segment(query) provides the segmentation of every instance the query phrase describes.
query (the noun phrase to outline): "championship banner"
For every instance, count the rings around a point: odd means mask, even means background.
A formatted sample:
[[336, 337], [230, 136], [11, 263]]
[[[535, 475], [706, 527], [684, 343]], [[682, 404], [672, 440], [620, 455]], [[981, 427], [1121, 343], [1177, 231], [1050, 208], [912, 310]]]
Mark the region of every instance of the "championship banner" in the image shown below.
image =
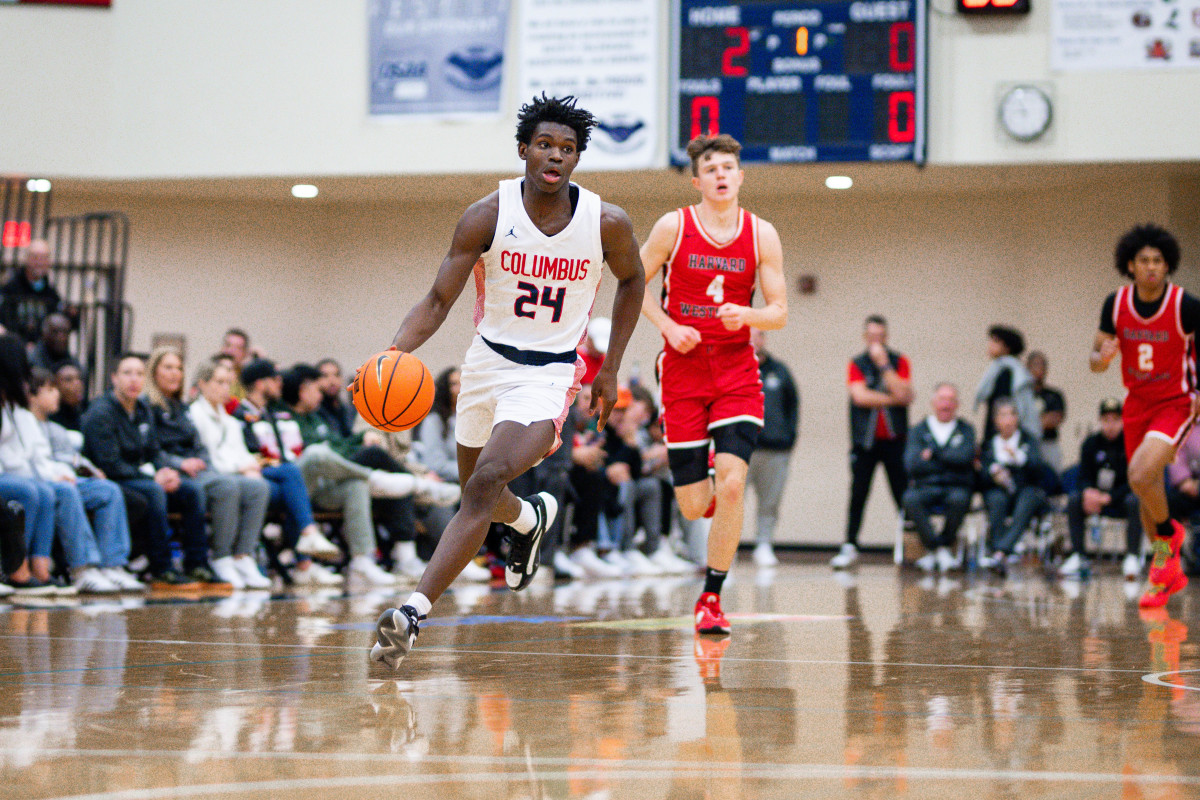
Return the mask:
[[580, 165], [586, 169], [630, 169], [654, 166], [655, 150], [660, 137], [659, 60], [659, 7], [655, 0], [521, 0], [520, 73], [517, 101], [522, 104], [544, 92], [550, 96], [575, 95], [580, 106], [592, 112], [599, 120]]
[[1200, 67], [1200, 0], [1053, 0], [1052, 12], [1051, 66], [1056, 71], [1079, 70], [1116, 70]]
[[472, 0], [455, 3], [435, 3], [424, 0], [370, 0], [368, 7], [369, 43], [369, 110], [371, 115], [426, 115], [497, 114], [499, 110], [509, 0]]

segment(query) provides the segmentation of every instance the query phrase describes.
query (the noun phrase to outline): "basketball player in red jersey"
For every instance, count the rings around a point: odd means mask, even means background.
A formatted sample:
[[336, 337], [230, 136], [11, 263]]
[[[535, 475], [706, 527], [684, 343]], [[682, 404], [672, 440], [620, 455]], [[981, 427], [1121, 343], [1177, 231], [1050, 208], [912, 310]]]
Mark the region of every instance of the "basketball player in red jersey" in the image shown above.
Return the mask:
[[[745, 175], [740, 167], [740, 144], [727, 134], [695, 137], [688, 146], [695, 188], [701, 193], [701, 203], [671, 212], [658, 219], [641, 251], [648, 282], [662, 269], [663, 283], [660, 295], [647, 286], [642, 312], [662, 331], [665, 344], [659, 363], [665, 435], [677, 501], [688, 520], [711, 515], [705, 587], [694, 609], [697, 633], [728, 634], [731, 627], [720, 606], [720, 591], [742, 535], [744, 491], [749, 460], [762, 427], [764, 401], [757, 360], [750, 344], [750, 328], [777, 330], [786, 324], [787, 310], [781, 243], [775, 227], [739, 206], [738, 195]], [[757, 283], [765, 302], [761, 308], [750, 307]], [[710, 442], [714, 451], [715, 483], [709, 476]]]
[[607, 357], [593, 380], [591, 409], [602, 429], [617, 399], [617, 372], [644, 294], [644, 275], [630, 219], [623, 210], [570, 181], [596, 119], [575, 104], [575, 97], [549, 98], [543, 95], [520, 108], [516, 135], [518, 155], [526, 163], [523, 177], [501, 181], [498, 189], [470, 206], [462, 216], [430, 291], [406, 316], [391, 346], [412, 353], [438, 330], [469, 279], [474, 277], [477, 295], [475, 313], [476, 336], [462, 367], [455, 430], [462, 497], [460, 509], [448, 524], [414, 592], [399, 609], [387, 609], [378, 621], [371, 658], [396, 668], [418, 638], [419, 621], [477, 553], [493, 520], [512, 529], [505, 577], [511, 589], [524, 589], [537, 571], [540, 539], [553, 522], [558, 507], [549, 492], [518, 499], [506, 486], [557, 448], [566, 413], [580, 388], [584, 365], [576, 351], [584, 338], [604, 263], [617, 279]]
[[1089, 362], [1093, 372], [1104, 372], [1119, 353], [1124, 384], [1127, 390], [1123, 413], [1129, 484], [1139, 500], [1143, 525], [1154, 548], [1148, 586], [1139, 603], [1142, 608], [1160, 607], [1188, 583], [1178, 556], [1186, 533], [1181, 523], [1169, 518], [1163, 471], [1175, 458], [1176, 449], [1186, 436], [1200, 407], [1196, 390], [1194, 336], [1200, 325], [1200, 301], [1168, 280], [1179, 264], [1180, 248], [1175, 238], [1161, 227], [1149, 224], [1131, 228], [1119, 241], [1115, 250], [1115, 268], [1134, 282], [1107, 296]]

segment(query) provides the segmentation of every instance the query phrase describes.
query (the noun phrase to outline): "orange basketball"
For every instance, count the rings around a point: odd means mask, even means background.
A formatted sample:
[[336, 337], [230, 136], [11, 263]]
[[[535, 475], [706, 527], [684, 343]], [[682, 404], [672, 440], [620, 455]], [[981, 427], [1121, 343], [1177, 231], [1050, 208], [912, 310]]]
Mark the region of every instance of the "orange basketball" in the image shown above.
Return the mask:
[[353, 403], [361, 416], [372, 426], [383, 431], [396, 432], [407, 430], [417, 426], [431, 410], [434, 398], [434, 381], [430, 372], [420, 359], [413, 355], [395, 350], [387, 350], [371, 357], [361, 367], [351, 387]]

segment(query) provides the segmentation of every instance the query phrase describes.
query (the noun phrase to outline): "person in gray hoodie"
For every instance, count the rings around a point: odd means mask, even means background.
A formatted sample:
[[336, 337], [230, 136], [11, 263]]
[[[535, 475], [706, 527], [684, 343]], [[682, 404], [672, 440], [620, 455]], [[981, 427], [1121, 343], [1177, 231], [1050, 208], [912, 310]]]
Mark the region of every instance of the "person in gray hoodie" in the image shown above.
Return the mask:
[[1024, 336], [1015, 329], [1000, 325], [995, 325], [988, 329], [988, 355], [992, 360], [980, 381], [975, 398], [975, 409], [986, 405], [986, 413], [981, 441], [989, 441], [995, 433], [994, 415], [997, 402], [1002, 398], [1010, 399], [1015, 405], [1021, 427], [1028, 431], [1040, 431], [1041, 425], [1036, 400], [1033, 377], [1018, 357], [1025, 351]]

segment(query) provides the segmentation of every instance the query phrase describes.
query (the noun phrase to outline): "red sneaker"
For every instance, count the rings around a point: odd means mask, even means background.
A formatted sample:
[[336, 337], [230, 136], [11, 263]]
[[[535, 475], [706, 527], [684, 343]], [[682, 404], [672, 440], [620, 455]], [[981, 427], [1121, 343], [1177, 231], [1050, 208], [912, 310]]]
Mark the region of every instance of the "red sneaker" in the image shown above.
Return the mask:
[[1182, 569], [1179, 556], [1177, 555], [1166, 560], [1166, 564], [1151, 577], [1146, 591], [1139, 600], [1139, 606], [1144, 609], [1151, 608], [1159, 608], [1167, 604], [1170, 596], [1186, 587], [1188, 580]]
[[[1181, 523], [1172, 519], [1171, 523], [1174, 532], [1169, 539], [1164, 539], [1157, 536], [1151, 536], [1153, 555], [1148, 577], [1150, 584], [1168, 585], [1169, 581], [1162, 578], [1172, 576], [1178, 570], [1171, 570], [1168, 563], [1173, 560], [1178, 562], [1181, 548], [1185, 538], [1185, 530]], [[1168, 574], [1164, 570], [1170, 570]]]
[[730, 623], [721, 610], [719, 594], [709, 592], [701, 595], [696, 604], [694, 613], [696, 634], [729, 634], [731, 630]]

